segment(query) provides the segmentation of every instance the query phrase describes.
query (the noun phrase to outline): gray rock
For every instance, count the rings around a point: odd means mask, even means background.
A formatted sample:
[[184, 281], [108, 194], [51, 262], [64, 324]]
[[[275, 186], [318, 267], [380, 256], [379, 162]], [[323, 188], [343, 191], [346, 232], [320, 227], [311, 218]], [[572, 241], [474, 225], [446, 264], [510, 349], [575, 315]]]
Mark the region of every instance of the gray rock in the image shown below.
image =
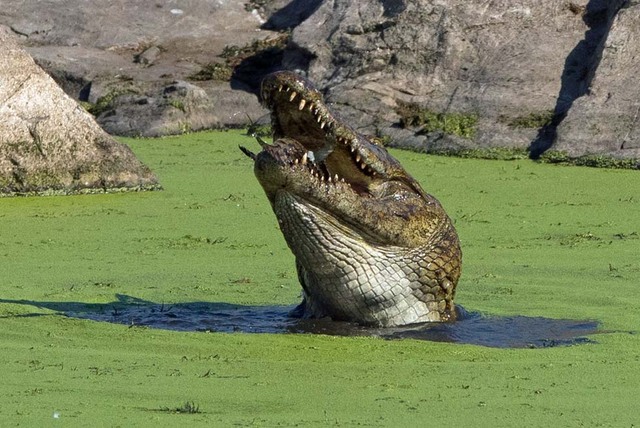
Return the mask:
[[161, 52], [160, 48], [156, 46], [151, 46], [135, 57], [136, 62], [146, 66], [150, 66], [154, 64], [158, 58]]
[[102, 191], [125, 188], [141, 189], [157, 187], [157, 180], [147, 167], [140, 163], [128, 147], [114, 140], [99, 127], [92, 116], [64, 93], [15, 41], [7, 29], [0, 26], [0, 135], [0, 195], [59, 192], [63, 193], [87, 191], [91, 189]]
[[[580, 105], [598, 65], [599, 43], [606, 38], [621, 1], [582, 0], [569, 2], [537, 0], [485, 2], [477, 0], [428, 1], [382, 0], [378, 2], [337, 0], [325, 2], [306, 20], [293, 30], [290, 48], [285, 54], [285, 67], [306, 71], [310, 79], [319, 83], [341, 114], [353, 121], [360, 130], [369, 133], [381, 133], [398, 126], [400, 118], [395, 110], [399, 103], [414, 103], [436, 114], [453, 114], [477, 117], [474, 136], [468, 137], [438, 131], [396, 141], [396, 145], [414, 148], [421, 142], [420, 150], [431, 151], [501, 147], [530, 149], [540, 154], [555, 141], [555, 129], [572, 106]], [[616, 20], [618, 27], [627, 34], [640, 35], [640, 26], [627, 18]], [[615, 72], [621, 87], [627, 78], [634, 80], [637, 67], [618, 67]], [[557, 147], [578, 156], [589, 153], [585, 146], [576, 144], [577, 138], [566, 143], [574, 149], [569, 151], [559, 139]], [[638, 57], [639, 45], [626, 36], [626, 41], [619, 41], [630, 54]], [[615, 146], [591, 139], [589, 145], [610, 153]], [[593, 109], [594, 119], [608, 117], [603, 103]], [[635, 109], [629, 105], [623, 120], [632, 121]], [[632, 90], [631, 99], [637, 101], [638, 95]], [[626, 15], [633, 15], [631, 5]], [[571, 122], [572, 110], [567, 118]]]
[[637, 74], [640, 69], [640, 4], [630, 1], [612, 20], [608, 36], [601, 44], [601, 59], [594, 71], [594, 76], [585, 95], [575, 100], [564, 119], [557, 128], [557, 139], [551, 149], [565, 152], [571, 156], [579, 156], [585, 154], [640, 158], [640, 87]]
[[362, 128], [372, 133], [376, 127], [387, 127], [400, 121], [394, 109], [398, 101], [416, 103], [435, 112], [454, 112], [479, 115], [476, 138], [467, 142], [469, 146], [502, 144], [495, 140], [496, 130], [515, 147], [527, 147], [535, 133], [501, 126], [497, 119], [502, 115], [515, 116], [552, 109], [560, 86], [559, 78], [565, 57], [581, 38], [586, 28], [580, 17], [558, 6], [558, 2], [533, 0], [520, 2], [515, 6], [510, 2], [453, 1], [436, 3], [426, 0], [407, 2], [380, 2], [372, 6], [370, 2], [338, 0], [324, 3], [316, 13], [294, 30], [292, 41], [300, 49], [285, 58], [289, 63], [300, 64], [297, 52], [309, 52], [314, 56], [308, 65], [310, 78], [328, 88], [329, 98], [347, 117], [360, 114], [369, 118], [359, 121]]
[[[245, 126], [250, 118], [257, 118], [264, 115], [264, 108], [257, 103], [255, 95], [245, 92], [232, 90], [226, 84], [211, 82], [202, 84], [206, 88], [184, 81], [175, 81], [159, 86], [159, 82], [146, 83], [142, 82], [127, 82], [117, 81], [95, 89], [101, 95], [96, 101], [98, 109], [94, 111], [101, 126], [110, 134], [139, 137], [153, 137], [178, 134], [212, 128], [237, 127]], [[222, 104], [225, 108], [218, 108], [218, 104]]]
[[9, 26], [20, 38], [20, 42], [68, 94], [77, 100], [96, 104], [102, 97], [103, 105], [98, 106], [98, 122], [112, 134], [154, 136], [199, 129], [247, 125], [247, 114], [257, 118], [265, 113], [256, 96], [245, 92], [242, 80], [193, 82], [186, 92], [167, 93], [166, 89], [176, 81], [184, 81], [210, 63], [220, 61], [219, 55], [230, 46], [246, 46], [259, 39], [274, 37], [277, 33], [259, 29], [265, 20], [258, 14], [246, 10], [243, 2], [225, 1], [208, 2], [192, 0], [179, 2], [164, 0], [153, 2], [126, 0], [115, 2], [79, 2], [71, 0], [5, 2], [0, 10], [0, 23]]
[[324, 0], [273, 0], [268, 2], [258, 2], [262, 3], [257, 11], [264, 17], [265, 22], [263, 28], [274, 30], [285, 30], [297, 27], [301, 23], [305, 21], [310, 16], [321, 6]]
[[105, 110], [98, 115], [98, 119], [107, 132], [118, 135], [141, 136], [149, 137], [187, 132], [205, 128], [210, 124], [206, 121], [213, 106], [212, 101], [204, 90], [199, 87], [183, 81], [176, 81], [165, 86], [159, 91], [152, 90], [146, 92], [139, 86], [130, 85], [122, 86], [118, 89], [111, 88], [111, 91], [122, 91], [117, 93], [109, 92], [103, 96], [112, 98]]

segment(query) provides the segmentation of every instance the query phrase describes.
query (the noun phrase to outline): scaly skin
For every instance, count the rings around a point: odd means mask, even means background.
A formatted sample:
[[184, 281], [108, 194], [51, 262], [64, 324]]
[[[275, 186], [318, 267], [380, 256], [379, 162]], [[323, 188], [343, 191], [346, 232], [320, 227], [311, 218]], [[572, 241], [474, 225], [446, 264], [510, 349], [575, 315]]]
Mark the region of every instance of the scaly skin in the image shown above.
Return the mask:
[[322, 96], [310, 82], [291, 72], [278, 72], [266, 77], [262, 83], [261, 94], [264, 104], [271, 110], [274, 142], [271, 146], [261, 141], [262, 151], [257, 155], [242, 147], [243, 152], [254, 160], [254, 171], [272, 206], [286, 241], [295, 256], [299, 279], [303, 288], [303, 301], [296, 311], [298, 315], [309, 318], [328, 317], [367, 325], [387, 327], [430, 321], [447, 321], [455, 318], [453, 299], [461, 268], [461, 252], [457, 235], [451, 221], [438, 201], [426, 192], [375, 139], [363, 136], [335, 118], [324, 103]]

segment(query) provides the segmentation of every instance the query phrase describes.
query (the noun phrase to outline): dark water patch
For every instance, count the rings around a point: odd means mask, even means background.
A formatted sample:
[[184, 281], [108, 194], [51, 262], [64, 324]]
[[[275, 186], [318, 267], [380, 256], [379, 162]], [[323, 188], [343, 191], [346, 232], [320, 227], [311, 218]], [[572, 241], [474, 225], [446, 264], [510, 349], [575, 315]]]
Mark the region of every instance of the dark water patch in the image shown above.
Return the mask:
[[134, 327], [146, 327], [178, 331], [234, 332], [284, 334], [320, 334], [342, 336], [372, 336], [390, 340], [409, 339], [469, 344], [500, 348], [538, 348], [593, 343], [587, 336], [604, 332], [598, 329], [598, 322], [591, 320], [573, 320], [518, 316], [488, 316], [459, 309], [459, 318], [456, 322], [440, 323], [426, 323], [393, 328], [371, 328], [345, 322], [337, 322], [326, 319], [313, 320], [292, 318], [288, 315], [295, 306], [250, 306], [211, 302], [199, 302], [162, 304], [124, 295], [117, 295], [117, 301], [100, 304], [92, 304], [77, 302], [46, 302], [0, 299], [0, 303], [24, 304], [59, 312], [69, 317], [128, 325]]

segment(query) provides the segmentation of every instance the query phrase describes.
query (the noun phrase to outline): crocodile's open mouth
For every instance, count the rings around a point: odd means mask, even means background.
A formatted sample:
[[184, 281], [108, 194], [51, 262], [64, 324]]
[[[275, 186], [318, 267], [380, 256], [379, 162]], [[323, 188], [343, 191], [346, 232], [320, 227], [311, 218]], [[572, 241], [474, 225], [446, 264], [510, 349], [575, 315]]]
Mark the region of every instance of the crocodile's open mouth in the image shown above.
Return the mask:
[[257, 138], [263, 150], [256, 154], [242, 147], [242, 151], [254, 161], [254, 173], [270, 202], [286, 241], [296, 258], [296, 266], [305, 297], [300, 310], [303, 316], [353, 320], [360, 323], [384, 326], [402, 325], [416, 322], [450, 320], [453, 312], [453, 295], [460, 271], [460, 253], [458, 239], [450, 220], [436, 199], [423, 191], [419, 185], [375, 138], [365, 136], [339, 120], [324, 102], [322, 94], [303, 78], [291, 72], [278, 72], [268, 76], [262, 81], [261, 96], [263, 104], [270, 109], [274, 142], [269, 144]]
[[[338, 120], [323, 102], [321, 93], [309, 82], [292, 72], [279, 72], [266, 77], [262, 84], [261, 93], [263, 104], [271, 110], [272, 125], [274, 144], [270, 146], [262, 141], [263, 151], [268, 151], [283, 164], [287, 164], [292, 167], [306, 167], [311, 179], [330, 184], [346, 184], [359, 194], [369, 194], [373, 183], [386, 177], [386, 173], [380, 162], [380, 157], [386, 154], [385, 150], [363, 139], [360, 135]], [[256, 155], [243, 148], [244, 153], [255, 159]]]

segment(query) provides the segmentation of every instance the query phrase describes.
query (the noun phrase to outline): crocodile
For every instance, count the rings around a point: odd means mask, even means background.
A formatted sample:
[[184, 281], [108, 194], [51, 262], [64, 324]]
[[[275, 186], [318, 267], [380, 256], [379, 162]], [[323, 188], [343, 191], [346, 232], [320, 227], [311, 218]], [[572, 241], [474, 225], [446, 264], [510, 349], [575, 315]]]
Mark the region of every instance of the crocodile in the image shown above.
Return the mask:
[[258, 138], [262, 150], [256, 154], [242, 146], [241, 150], [254, 161], [254, 172], [271, 205], [285, 239], [295, 258], [303, 300], [293, 313], [304, 318], [330, 318], [337, 321], [348, 321], [368, 326], [389, 327], [416, 323], [453, 321], [457, 317], [453, 299], [461, 270], [461, 251], [458, 237], [451, 220], [437, 199], [424, 191], [420, 185], [385, 148], [379, 139], [363, 135], [341, 121], [325, 104], [323, 94], [306, 79], [292, 72], [280, 71], [264, 77], [260, 89], [261, 102], [271, 113], [273, 143], [268, 143]]

